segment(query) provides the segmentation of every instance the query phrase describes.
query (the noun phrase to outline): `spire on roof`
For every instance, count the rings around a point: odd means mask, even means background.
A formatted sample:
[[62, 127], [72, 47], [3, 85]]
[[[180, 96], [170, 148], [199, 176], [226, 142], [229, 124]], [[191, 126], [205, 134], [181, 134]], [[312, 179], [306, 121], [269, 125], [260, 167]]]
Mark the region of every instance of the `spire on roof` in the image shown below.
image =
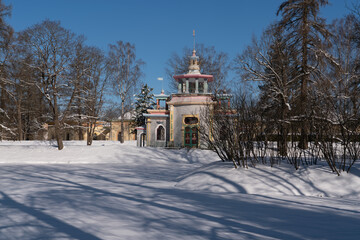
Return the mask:
[[190, 61], [188, 69], [189, 69], [188, 75], [189, 74], [201, 74], [200, 71], [199, 61], [199, 57], [197, 55], [196, 57], [195, 42], [195, 30], [193, 30], [194, 45], [193, 48], [192, 56], [190, 57]]
[[193, 56], [194, 56], [196, 52], [195, 47], [195, 30], [193, 30], [193, 37], [194, 41], [192, 42], [194, 42], [193, 49]]

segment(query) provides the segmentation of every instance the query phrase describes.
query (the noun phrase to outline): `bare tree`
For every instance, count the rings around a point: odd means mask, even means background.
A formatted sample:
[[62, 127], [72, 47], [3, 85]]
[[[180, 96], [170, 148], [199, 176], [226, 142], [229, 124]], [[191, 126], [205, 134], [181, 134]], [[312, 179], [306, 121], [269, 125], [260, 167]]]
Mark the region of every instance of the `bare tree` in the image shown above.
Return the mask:
[[8, 102], [12, 107], [8, 110], [13, 110], [8, 114], [13, 124], [13, 129], [16, 130], [16, 140], [24, 140], [33, 139], [36, 137], [42, 138], [39, 131], [44, 130], [43, 124], [45, 123], [46, 119], [41, 116], [48, 110], [44, 106], [43, 96], [39, 94], [38, 89], [34, 87], [33, 83], [35, 78], [35, 74], [34, 69], [30, 67], [33, 61], [32, 57], [28, 56], [19, 45], [16, 39], [12, 44], [10, 56], [7, 67], [7, 74], [5, 91], [8, 97]]
[[287, 152], [287, 134], [289, 130], [289, 124], [293, 102], [293, 90], [300, 75], [296, 73], [296, 68], [294, 63], [293, 52], [291, 48], [287, 47], [281, 32], [279, 32], [276, 25], [271, 25], [263, 34], [260, 40], [253, 39], [253, 43], [240, 55], [235, 58], [235, 63], [234, 68], [239, 77], [243, 80], [257, 82], [260, 90], [260, 100], [263, 116], [268, 119], [268, 123], [275, 122], [277, 126], [272, 126], [279, 130], [279, 148], [280, 154], [285, 156]]
[[7, 85], [6, 92], [14, 106], [14, 119], [16, 123], [17, 136], [17, 140], [23, 140], [23, 122], [22, 118], [23, 110], [23, 101], [26, 96], [26, 80], [28, 80], [28, 74], [31, 74], [27, 65], [23, 63], [16, 58], [19, 54], [18, 55], [16, 51], [12, 51], [12, 57], [10, 58], [8, 71], [7, 72], [7, 81], [6, 79]]
[[68, 127], [70, 128], [78, 130], [78, 134], [79, 140], [83, 140], [84, 131], [86, 133], [87, 145], [91, 145], [94, 132], [103, 103], [103, 94], [106, 81], [104, 78], [104, 55], [98, 48], [86, 46], [83, 41], [78, 41], [76, 47], [76, 52], [73, 61], [70, 66], [70, 76], [80, 84], [74, 98], [74, 103], [71, 109], [71, 113], [68, 117], [72, 124]]
[[100, 49], [93, 47], [86, 47], [84, 50], [86, 56], [82, 62], [86, 65], [84, 78], [80, 91], [80, 98], [82, 101], [84, 110], [83, 118], [86, 124], [87, 138], [87, 145], [91, 145], [94, 135], [95, 128], [100, 116], [104, 102], [104, 92], [107, 82], [105, 75], [105, 66], [104, 64], [105, 58], [103, 54]]
[[124, 122], [125, 112], [131, 103], [134, 90], [138, 85], [140, 81], [140, 77], [142, 76], [142, 72], [141, 68], [144, 63], [141, 59], [136, 59], [135, 46], [127, 42], [127, 43], [119, 41], [115, 44], [109, 44], [110, 49], [108, 55], [107, 64], [107, 76], [113, 87], [115, 94], [119, 96], [121, 105], [121, 125], [120, 142], [123, 143], [124, 141]]
[[314, 95], [318, 97], [318, 105], [316, 109], [317, 113], [315, 124], [316, 129], [318, 145], [331, 170], [340, 176], [342, 170], [349, 172], [354, 163], [357, 161], [360, 154], [360, 146], [357, 139], [359, 135], [358, 130], [360, 126], [359, 105], [359, 92], [353, 87], [357, 85], [359, 77], [357, 66], [360, 56], [360, 52], [356, 45], [353, 33], [356, 32], [356, 20], [352, 14], [343, 19], [336, 20], [331, 24], [329, 28], [332, 33], [328, 50], [331, 55], [327, 62], [327, 67], [323, 78], [318, 82], [316, 87], [317, 91]]
[[237, 93], [233, 98], [233, 102], [230, 109], [228, 105], [221, 105], [218, 97], [216, 100], [217, 104], [211, 104], [201, 112], [202, 119], [199, 130], [202, 141], [206, 143], [210, 149], [216, 152], [222, 161], [231, 161], [235, 168], [240, 167], [248, 168], [250, 166], [256, 166], [259, 158], [255, 152], [255, 144], [257, 137], [261, 134], [259, 122], [259, 112], [256, 105], [256, 101], [243, 92], [239, 91]]
[[7, 109], [7, 98], [9, 97], [7, 91], [8, 70], [9, 66], [9, 59], [12, 45], [13, 37], [13, 29], [6, 23], [5, 18], [9, 16], [11, 12], [11, 7], [6, 5], [0, 0], [0, 141], [7, 135], [11, 134], [10, 135], [14, 136], [16, 135], [9, 125], [10, 119]]
[[48, 20], [46, 20], [41, 23], [33, 26], [20, 33], [20, 42], [24, 48], [33, 59], [33, 64], [29, 65], [37, 73], [37, 78], [34, 82], [34, 84], [45, 98], [49, 105], [54, 123], [56, 138], [59, 150], [63, 149], [63, 141], [62, 130], [69, 114], [75, 97], [79, 87], [79, 83], [78, 79], [73, 79], [70, 74], [70, 66], [73, 60], [75, 49], [77, 39], [74, 34], [60, 26], [60, 23]]

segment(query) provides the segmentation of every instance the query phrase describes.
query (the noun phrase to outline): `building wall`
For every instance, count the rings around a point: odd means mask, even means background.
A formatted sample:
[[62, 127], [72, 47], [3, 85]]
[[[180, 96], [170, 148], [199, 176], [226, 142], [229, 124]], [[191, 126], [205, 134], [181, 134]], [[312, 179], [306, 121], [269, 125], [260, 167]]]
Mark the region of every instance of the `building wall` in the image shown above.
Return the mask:
[[[202, 120], [203, 122], [202, 115], [202, 111], [203, 113], [206, 109], [208, 105], [201, 104], [197, 105], [193, 104], [195, 105], [177, 105], [173, 106], [173, 139], [174, 139], [173, 143], [172, 143], [174, 147], [184, 147], [184, 131], [186, 126], [189, 126], [184, 123], [184, 118], [192, 116], [197, 117], [199, 121], [197, 125], [198, 127], [200, 124]], [[201, 146], [200, 135], [199, 136], [199, 146]]]
[[[168, 145], [170, 133], [169, 128], [169, 118], [167, 117], [152, 117], [147, 119], [147, 127], [146, 125], [147, 133], [147, 146], [156, 147], [167, 147]], [[159, 126], [163, 126], [165, 130], [165, 137], [164, 141], [161, 141], [157, 140], [157, 130]]]
[[[110, 132], [107, 140], [118, 141], [119, 141], [119, 134], [121, 131], [121, 121], [119, 120], [117, 121], [112, 121], [111, 124], [111, 130]], [[125, 141], [136, 140], [136, 134], [134, 133], [134, 129], [131, 125], [132, 121], [130, 120], [125, 120], [124, 123], [124, 139]]]
[[[119, 141], [118, 137], [121, 130], [121, 123], [120, 119], [115, 121], [109, 122], [101, 121], [103, 122], [98, 122], [94, 132], [94, 140], [106, 140]], [[78, 127], [73, 128], [69, 127], [63, 130], [63, 140], [86, 140], [87, 136], [86, 129], [84, 128], [80, 131]], [[124, 141], [136, 140], [136, 134], [134, 133], [134, 129], [131, 125], [132, 121], [130, 120], [124, 120]], [[55, 132], [54, 125], [48, 125], [48, 129], [47, 134], [43, 135], [47, 137], [45, 140], [52, 140], [56, 138]]]

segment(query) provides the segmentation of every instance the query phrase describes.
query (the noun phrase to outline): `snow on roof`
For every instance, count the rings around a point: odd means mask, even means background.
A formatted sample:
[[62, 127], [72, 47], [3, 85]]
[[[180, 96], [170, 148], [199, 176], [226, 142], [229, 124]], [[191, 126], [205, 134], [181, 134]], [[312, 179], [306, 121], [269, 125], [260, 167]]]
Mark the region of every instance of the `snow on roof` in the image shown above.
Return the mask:
[[[124, 115], [124, 120], [129, 120], [133, 119], [135, 115], [135, 111], [128, 111], [130, 112], [126, 112]], [[119, 115], [118, 120], [121, 120], [121, 116], [120, 117]]]

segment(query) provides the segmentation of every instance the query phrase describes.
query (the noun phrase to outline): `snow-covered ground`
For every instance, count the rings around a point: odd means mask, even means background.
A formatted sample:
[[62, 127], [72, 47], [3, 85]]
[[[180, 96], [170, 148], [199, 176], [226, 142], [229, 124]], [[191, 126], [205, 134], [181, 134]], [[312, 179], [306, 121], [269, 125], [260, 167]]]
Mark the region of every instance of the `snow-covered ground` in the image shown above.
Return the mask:
[[128, 142], [122, 146], [119, 142], [96, 141], [93, 146], [85, 146], [85, 142], [65, 142], [65, 148], [59, 152], [52, 142], [0, 142], [0, 239], [157, 239], [360, 239], [360, 165], [354, 167], [351, 174], [344, 174], [339, 177], [329, 171], [328, 167], [322, 164], [302, 168], [296, 171], [285, 163], [272, 168], [260, 165], [256, 168], [244, 169], [234, 169], [231, 163], [222, 163], [213, 152], [198, 150], [171, 150], [151, 148], [136, 148], [134, 142]]

